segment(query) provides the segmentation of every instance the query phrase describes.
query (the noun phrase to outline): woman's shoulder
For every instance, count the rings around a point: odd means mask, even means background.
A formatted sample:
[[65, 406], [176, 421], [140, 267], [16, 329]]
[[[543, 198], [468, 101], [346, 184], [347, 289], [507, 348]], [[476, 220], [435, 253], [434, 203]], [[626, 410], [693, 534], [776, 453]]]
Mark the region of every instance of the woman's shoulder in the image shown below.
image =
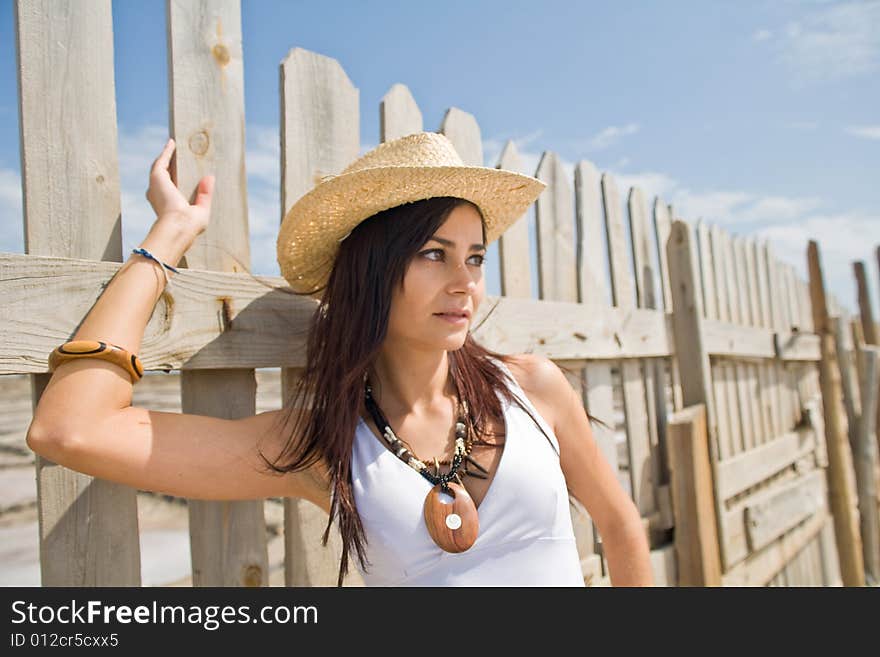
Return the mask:
[[546, 356], [534, 353], [506, 354], [506, 364], [522, 388], [527, 392], [532, 391], [539, 393], [546, 390], [548, 385], [552, 387], [562, 373], [558, 365]]
[[555, 400], [560, 399], [560, 386], [563, 382], [567, 383], [565, 376], [555, 362], [543, 355], [532, 353], [508, 354], [505, 363], [519, 386], [551, 427], [555, 427]]

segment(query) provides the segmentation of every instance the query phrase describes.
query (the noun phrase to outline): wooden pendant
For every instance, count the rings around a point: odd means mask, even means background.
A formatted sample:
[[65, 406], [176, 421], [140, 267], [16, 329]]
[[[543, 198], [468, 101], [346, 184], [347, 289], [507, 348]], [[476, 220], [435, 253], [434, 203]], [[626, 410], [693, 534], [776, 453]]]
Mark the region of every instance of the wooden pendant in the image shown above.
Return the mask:
[[448, 482], [449, 492], [454, 498], [452, 502], [446, 503], [441, 498], [441, 484], [436, 484], [425, 498], [424, 511], [425, 522], [429, 533], [434, 542], [445, 551], [452, 553], [462, 552], [470, 548], [476, 540], [479, 532], [479, 522], [477, 510], [471, 497], [464, 487], [454, 482]]

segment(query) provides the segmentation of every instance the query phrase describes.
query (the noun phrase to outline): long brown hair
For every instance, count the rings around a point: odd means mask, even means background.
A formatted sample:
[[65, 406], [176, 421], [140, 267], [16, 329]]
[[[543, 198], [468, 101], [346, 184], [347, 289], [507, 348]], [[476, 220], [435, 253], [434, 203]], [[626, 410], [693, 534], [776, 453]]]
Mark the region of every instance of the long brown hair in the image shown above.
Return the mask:
[[[402, 284], [409, 263], [457, 205], [470, 204], [479, 212], [479, 207], [464, 199], [453, 197], [435, 197], [393, 207], [373, 215], [356, 226], [340, 246], [326, 287], [297, 294], [312, 296], [323, 291], [320, 302], [308, 325], [306, 364], [282, 413], [285, 424], [295, 415], [294, 429], [281, 453], [271, 462], [260, 452], [263, 462], [277, 474], [307, 469], [321, 460], [329, 469], [332, 500], [328, 523], [321, 539], [326, 547], [333, 521], [337, 518], [343, 543], [337, 586], [341, 586], [349, 570], [349, 556], [353, 547], [364, 571], [370, 567], [365, 553], [366, 535], [353, 498], [351, 472], [352, 450], [364, 396], [363, 377], [378, 354], [386, 335], [393, 291]], [[510, 403], [517, 403], [547, 436], [526, 405], [510, 391], [505, 372], [490, 359], [497, 359], [507, 364], [512, 357], [487, 349], [476, 342], [469, 331], [462, 348], [448, 353], [450, 373], [463, 398], [468, 401], [470, 423], [477, 440], [489, 434], [488, 427], [504, 418], [499, 394]], [[483, 224], [483, 237], [485, 243], [485, 221], [480, 213]], [[308, 411], [304, 399], [311, 398]]]

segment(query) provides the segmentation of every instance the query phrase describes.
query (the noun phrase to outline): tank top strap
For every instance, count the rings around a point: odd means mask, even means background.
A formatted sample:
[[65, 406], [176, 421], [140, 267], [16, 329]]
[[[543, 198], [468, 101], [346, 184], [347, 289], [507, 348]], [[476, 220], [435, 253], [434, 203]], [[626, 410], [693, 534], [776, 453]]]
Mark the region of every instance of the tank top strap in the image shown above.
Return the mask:
[[[490, 357], [491, 361], [498, 365], [505, 374], [509, 382], [508, 387], [533, 415], [548, 437], [558, 457], [560, 453], [558, 440], [552, 428], [536, 408], [516, 379], [507, 365], [499, 359]], [[505, 413], [513, 412], [515, 403], [507, 404], [507, 408], [503, 409]], [[526, 420], [531, 423], [531, 419], [521, 408], [517, 407], [516, 410], [524, 414]]]

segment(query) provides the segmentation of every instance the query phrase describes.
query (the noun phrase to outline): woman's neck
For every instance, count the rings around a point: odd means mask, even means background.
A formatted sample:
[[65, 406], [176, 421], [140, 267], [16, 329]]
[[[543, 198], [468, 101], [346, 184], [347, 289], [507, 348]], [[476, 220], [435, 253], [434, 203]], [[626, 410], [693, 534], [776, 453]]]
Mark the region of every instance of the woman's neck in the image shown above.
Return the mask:
[[368, 372], [373, 397], [386, 415], [391, 416], [415, 414], [419, 415], [426, 414], [455, 399], [455, 388], [449, 376], [448, 352], [424, 351], [389, 346], [381, 352]]

